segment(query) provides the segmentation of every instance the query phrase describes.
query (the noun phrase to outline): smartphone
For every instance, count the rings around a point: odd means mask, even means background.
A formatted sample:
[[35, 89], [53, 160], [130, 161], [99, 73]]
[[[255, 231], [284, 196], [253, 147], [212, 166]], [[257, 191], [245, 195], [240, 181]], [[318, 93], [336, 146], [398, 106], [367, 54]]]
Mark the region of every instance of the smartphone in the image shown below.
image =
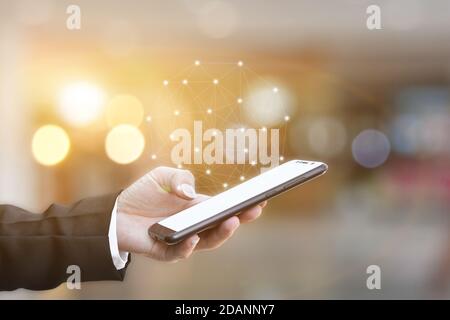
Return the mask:
[[169, 244], [175, 244], [193, 235], [201, 232], [214, 226], [230, 217], [238, 214], [244, 210], [256, 205], [281, 193], [293, 188], [326, 172], [328, 167], [325, 163], [313, 161], [301, 160], [292, 160], [263, 173], [200, 203], [177, 213], [156, 223], [149, 228], [148, 232], [151, 237]]

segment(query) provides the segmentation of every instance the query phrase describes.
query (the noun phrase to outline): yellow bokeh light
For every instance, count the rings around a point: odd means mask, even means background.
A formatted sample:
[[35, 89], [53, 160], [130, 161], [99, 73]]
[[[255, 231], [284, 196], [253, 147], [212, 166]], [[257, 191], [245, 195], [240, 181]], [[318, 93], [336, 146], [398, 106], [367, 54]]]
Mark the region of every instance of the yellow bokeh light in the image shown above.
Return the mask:
[[99, 117], [103, 111], [104, 105], [104, 93], [94, 85], [87, 82], [78, 82], [66, 86], [62, 91], [59, 98], [58, 110], [62, 118], [68, 123], [74, 126], [78, 127], [87, 125], [91, 123]]
[[145, 146], [145, 139], [140, 130], [133, 126], [126, 124], [122, 124], [111, 129], [107, 136], [105, 144], [106, 152], [109, 158], [113, 161], [120, 164], [128, 164], [133, 162], [141, 156]]
[[53, 125], [45, 125], [37, 130], [34, 135], [32, 141], [32, 153], [37, 162], [46, 166], [52, 166], [57, 164], [64, 160], [70, 149], [70, 140], [66, 132], [60, 127]]
[[132, 95], [117, 95], [109, 102], [107, 107], [106, 114], [107, 121], [109, 126], [113, 127], [122, 124], [127, 124], [135, 126], [139, 126], [143, 120], [144, 115], [144, 111], [142, 103], [139, 99]]

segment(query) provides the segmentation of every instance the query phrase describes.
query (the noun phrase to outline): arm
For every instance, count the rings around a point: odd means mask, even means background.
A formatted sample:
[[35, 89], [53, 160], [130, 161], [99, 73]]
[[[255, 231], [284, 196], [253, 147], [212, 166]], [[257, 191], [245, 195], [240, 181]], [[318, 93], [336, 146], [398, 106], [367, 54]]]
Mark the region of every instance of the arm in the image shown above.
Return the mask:
[[110, 280], [123, 280], [129, 252], [144, 255], [155, 260], [173, 262], [187, 258], [195, 251], [211, 250], [217, 248], [230, 238], [240, 224], [252, 221], [259, 217], [265, 202], [228, 219], [216, 226], [191, 237], [178, 244], [170, 246], [150, 238], [147, 231], [150, 226], [164, 218], [204, 200], [206, 196], [196, 194], [194, 178], [189, 171], [164, 167], [158, 167], [139, 179], [120, 194], [82, 200], [69, 207], [53, 205], [42, 214], [34, 214], [12, 206], [0, 206], [0, 291], [21, 288], [36, 290], [51, 289], [66, 281], [69, 276], [67, 266], [76, 265], [81, 268], [81, 281]]
[[66, 272], [69, 265], [76, 265], [81, 268], [81, 281], [106, 280], [123, 280], [126, 268], [117, 271], [112, 259], [108, 235], [111, 216], [117, 196], [115, 194], [106, 196], [82, 200], [68, 207], [57, 205], [52, 205], [42, 214], [34, 214], [13, 206], [6, 205], [0, 206], [0, 290], [13, 290], [19, 288], [25, 288], [35, 290], [51, 289], [66, 281], [69, 276]]

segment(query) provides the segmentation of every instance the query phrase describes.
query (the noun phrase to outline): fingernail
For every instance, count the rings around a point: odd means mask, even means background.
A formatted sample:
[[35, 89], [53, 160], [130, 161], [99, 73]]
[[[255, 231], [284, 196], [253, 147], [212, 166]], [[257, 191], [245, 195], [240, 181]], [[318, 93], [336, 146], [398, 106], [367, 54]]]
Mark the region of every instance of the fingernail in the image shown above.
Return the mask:
[[193, 199], [197, 197], [197, 195], [194, 189], [191, 185], [187, 184], [181, 184], [179, 187], [179, 188], [183, 193], [186, 196]]
[[197, 244], [200, 240], [201, 239], [197, 236], [191, 240], [191, 242], [193, 246], [197, 245]]

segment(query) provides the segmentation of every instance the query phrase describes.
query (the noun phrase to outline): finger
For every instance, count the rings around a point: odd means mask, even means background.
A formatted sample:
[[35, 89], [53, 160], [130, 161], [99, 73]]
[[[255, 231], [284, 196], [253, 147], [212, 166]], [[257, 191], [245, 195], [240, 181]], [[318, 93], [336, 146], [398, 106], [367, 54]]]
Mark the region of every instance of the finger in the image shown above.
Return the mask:
[[186, 205], [187, 208], [193, 206], [211, 198], [210, 196], [198, 193], [197, 194], [196, 198], [188, 202]]
[[262, 208], [261, 205], [257, 205], [257, 206], [251, 208], [244, 211], [238, 216], [241, 223], [247, 223], [255, 220], [260, 216], [262, 212]]
[[191, 200], [197, 197], [195, 190], [195, 179], [191, 172], [187, 170], [185, 170], [167, 167], [158, 167], [151, 172], [156, 181], [166, 190], [175, 194], [181, 198], [188, 200]]
[[217, 226], [213, 228], [200, 233], [200, 241], [195, 249], [202, 250], [214, 249], [220, 246], [233, 235], [233, 234], [240, 225], [239, 217], [233, 216], [223, 222]]
[[175, 262], [181, 259], [185, 259], [189, 257], [193, 252], [196, 246], [199, 242], [201, 238], [197, 235], [194, 235], [185, 240], [180, 243], [175, 245], [167, 246], [164, 257], [164, 260], [170, 262]]

